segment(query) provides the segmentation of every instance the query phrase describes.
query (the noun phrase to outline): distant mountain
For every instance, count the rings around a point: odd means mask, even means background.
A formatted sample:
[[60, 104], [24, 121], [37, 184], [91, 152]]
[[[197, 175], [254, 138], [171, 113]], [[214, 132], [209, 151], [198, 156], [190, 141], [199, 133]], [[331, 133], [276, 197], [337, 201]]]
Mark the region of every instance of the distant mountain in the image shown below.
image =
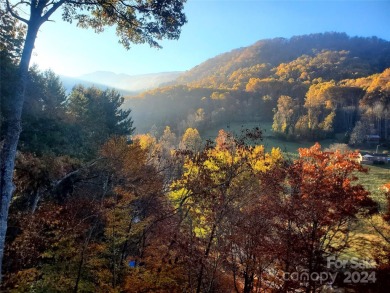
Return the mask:
[[176, 79], [182, 72], [169, 72], [155, 73], [140, 75], [114, 74], [116, 73], [105, 71], [98, 71], [95, 72], [79, 76], [78, 79], [88, 82], [104, 85], [115, 88], [119, 90], [123, 90], [128, 91], [137, 92], [158, 87], [163, 84], [170, 82]]
[[75, 77], [60, 76], [64, 86], [69, 93], [75, 85], [80, 84], [87, 86], [95, 86], [101, 89], [114, 88], [126, 96], [133, 95], [142, 91], [152, 89], [173, 81], [177, 79], [177, 78], [183, 72], [168, 72], [139, 75], [118, 74], [107, 71], [98, 71]]
[[[70, 93], [73, 87], [80, 84], [86, 87], [90, 87], [94, 86], [102, 90], [104, 90], [108, 88], [112, 88], [112, 87], [106, 84], [102, 84], [95, 82], [86, 81], [78, 78], [71, 77], [60, 75], [60, 78], [63, 85], [67, 93]], [[117, 89], [122, 95], [127, 96], [131, 96], [137, 94], [137, 92], [133, 91], [123, 90]]]

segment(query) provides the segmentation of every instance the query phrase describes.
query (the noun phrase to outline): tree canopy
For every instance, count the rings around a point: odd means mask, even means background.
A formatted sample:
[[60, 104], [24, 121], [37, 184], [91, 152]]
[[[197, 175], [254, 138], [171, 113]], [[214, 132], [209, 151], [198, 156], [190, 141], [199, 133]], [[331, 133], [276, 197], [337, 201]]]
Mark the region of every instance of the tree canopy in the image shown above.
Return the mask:
[[[147, 43], [154, 47], [160, 47], [158, 42], [164, 38], [173, 39], [177, 39], [180, 34], [180, 27], [186, 23], [186, 18], [183, 12], [183, 6], [186, 1], [180, 0], [146, 1], [136, 1], [132, 0], [128, 1], [117, 1], [81, 0], [73, 1], [69, 0], [47, 1], [31, 0], [33, 1], [13, 1], [5, 0], [7, 12], [16, 19], [29, 25], [34, 23], [38, 26], [49, 20], [51, 16], [57, 9], [61, 9], [62, 16], [63, 20], [71, 23], [75, 21], [78, 26], [84, 28], [92, 28], [97, 32], [102, 32], [106, 26], [115, 26], [117, 34], [121, 42], [126, 48], [130, 48], [132, 44]], [[17, 11], [23, 11], [27, 9], [31, 12], [30, 19], [24, 17]]]

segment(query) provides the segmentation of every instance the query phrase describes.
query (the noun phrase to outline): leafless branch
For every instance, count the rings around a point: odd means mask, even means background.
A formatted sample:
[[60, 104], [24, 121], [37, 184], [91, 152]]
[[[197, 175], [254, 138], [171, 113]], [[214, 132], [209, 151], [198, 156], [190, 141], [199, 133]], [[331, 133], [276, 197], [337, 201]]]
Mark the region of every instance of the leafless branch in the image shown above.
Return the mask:
[[54, 188], [56, 188], [60, 185], [67, 179], [75, 175], [83, 170], [87, 169], [93, 166], [99, 161], [103, 158], [99, 158], [95, 160], [94, 160], [91, 162], [90, 162], [84, 166], [67, 174], [59, 180], [57, 180], [54, 184]]
[[27, 19], [20, 17], [13, 9], [18, 5], [23, 3], [19, 3], [15, 5], [12, 8], [9, 1], [10, 0], [6, 0], [7, 12], [10, 13], [11, 16], [19, 20], [20, 21], [25, 23], [28, 24], [29, 22]]
[[369, 221], [371, 225], [374, 229], [386, 242], [390, 244], [390, 238], [383, 234], [383, 232], [378, 229], [378, 227], [373, 223], [371, 219], [369, 220], [371, 221]]
[[50, 16], [62, 5], [67, 1], [65, 0], [61, 0], [55, 3], [52, 0], [52, 6], [42, 17], [42, 22], [47, 21], [48, 21]]

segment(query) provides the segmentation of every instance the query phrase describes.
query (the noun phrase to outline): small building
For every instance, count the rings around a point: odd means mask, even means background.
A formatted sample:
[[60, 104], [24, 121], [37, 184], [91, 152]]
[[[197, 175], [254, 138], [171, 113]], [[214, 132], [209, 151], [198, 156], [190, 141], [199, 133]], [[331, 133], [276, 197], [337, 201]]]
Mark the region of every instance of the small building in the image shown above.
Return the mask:
[[371, 153], [366, 153], [368, 154], [361, 155], [361, 159], [360, 163], [363, 164], [387, 164], [388, 162], [388, 156], [387, 154]]

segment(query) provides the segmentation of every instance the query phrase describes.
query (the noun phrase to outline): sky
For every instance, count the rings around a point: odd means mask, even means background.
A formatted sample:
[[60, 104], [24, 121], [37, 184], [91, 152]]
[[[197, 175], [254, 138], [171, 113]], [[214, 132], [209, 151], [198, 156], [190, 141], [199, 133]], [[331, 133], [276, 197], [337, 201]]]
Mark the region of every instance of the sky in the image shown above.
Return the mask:
[[330, 0], [326, 1], [312, 0], [291, 0], [287, 1], [271, 0], [187, 0], [185, 11], [188, 21], [184, 26], [179, 40], [166, 40], [161, 42], [163, 49], [150, 48], [146, 45], [135, 45], [127, 51], [118, 41], [114, 28], [108, 28], [104, 33], [96, 34], [91, 30], [77, 28], [76, 25], [63, 22], [59, 12], [53, 16], [53, 21], [44, 23], [39, 32], [32, 60], [42, 70], [51, 69], [58, 74], [75, 77], [95, 71], [110, 71], [118, 74], [122, 73], [132, 75], [174, 71], [185, 71], [219, 54], [241, 47], [249, 46], [259, 40], [280, 37], [288, 38], [298, 35], [327, 32], [345, 32], [349, 35], [366, 37], [375, 36], [390, 41], [390, 0], [368, 0], [364, 1], [350, 0]]

